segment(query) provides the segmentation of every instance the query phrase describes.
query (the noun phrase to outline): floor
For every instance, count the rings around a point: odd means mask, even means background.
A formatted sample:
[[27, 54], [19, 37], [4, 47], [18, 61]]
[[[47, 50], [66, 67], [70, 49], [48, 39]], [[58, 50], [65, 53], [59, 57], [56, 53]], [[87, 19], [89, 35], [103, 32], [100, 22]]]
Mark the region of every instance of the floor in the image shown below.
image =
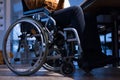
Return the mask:
[[103, 67], [105, 68], [94, 69], [91, 73], [92, 74], [86, 74], [83, 70], [76, 68], [76, 70], [74, 74], [72, 76], [68, 77], [65, 76], [61, 74], [53, 72], [48, 71], [42, 68], [41, 70], [36, 73], [30, 76], [18, 76], [12, 72], [4, 65], [0, 65], [0, 80], [120, 80], [120, 68], [115, 68], [111, 67], [107, 68]]

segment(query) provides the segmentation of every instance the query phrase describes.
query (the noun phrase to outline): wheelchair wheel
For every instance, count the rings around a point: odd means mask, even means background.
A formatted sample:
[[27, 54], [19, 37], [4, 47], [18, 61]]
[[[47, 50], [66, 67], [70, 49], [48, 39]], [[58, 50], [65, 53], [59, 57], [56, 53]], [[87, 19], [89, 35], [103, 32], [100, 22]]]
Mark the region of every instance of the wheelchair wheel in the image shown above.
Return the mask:
[[55, 48], [51, 48], [49, 51], [46, 62], [44, 63], [43, 67], [48, 70], [51, 71], [55, 71], [56, 72], [60, 71], [60, 67], [62, 63], [62, 60], [61, 55], [59, 50]]
[[18, 75], [27, 76], [25, 75], [30, 75], [36, 72], [42, 67], [44, 62], [45, 62], [48, 51], [47, 47], [48, 47], [47, 43], [48, 43], [47, 35], [46, 34], [42, 27], [43, 27], [40, 23], [30, 18], [21, 18], [9, 27], [5, 35], [3, 43], [3, 55], [5, 62], [9, 69]]

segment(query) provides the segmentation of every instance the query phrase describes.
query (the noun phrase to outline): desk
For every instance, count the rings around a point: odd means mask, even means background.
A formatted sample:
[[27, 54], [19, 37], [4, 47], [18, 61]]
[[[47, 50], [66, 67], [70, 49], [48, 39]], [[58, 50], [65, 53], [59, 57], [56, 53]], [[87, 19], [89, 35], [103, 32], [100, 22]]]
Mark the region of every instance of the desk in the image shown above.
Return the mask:
[[85, 0], [84, 3], [81, 4], [82, 9], [83, 7], [84, 12], [91, 12], [95, 13], [102, 12], [99, 10], [106, 10], [107, 11], [112, 10], [110, 11], [115, 10], [120, 10], [120, 0]]
[[112, 19], [112, 23], [114, 26], [112, 30], [112, 38], [113, 48], [112, 52], [113, 50], [113, 55], [118, 57], [119, 56], [118, 47], [118, 25], [119, 27], [118, 22], [118, 16], [120, 16], [120, 0], [85, 0], [84, 3], [81, 4], [81, 6], [83, 9], [83, 10], [85, 13], [88, 12], [95, 14], [96, 16], [99, 15], [103, 15], [107, 14], [111, 15]]

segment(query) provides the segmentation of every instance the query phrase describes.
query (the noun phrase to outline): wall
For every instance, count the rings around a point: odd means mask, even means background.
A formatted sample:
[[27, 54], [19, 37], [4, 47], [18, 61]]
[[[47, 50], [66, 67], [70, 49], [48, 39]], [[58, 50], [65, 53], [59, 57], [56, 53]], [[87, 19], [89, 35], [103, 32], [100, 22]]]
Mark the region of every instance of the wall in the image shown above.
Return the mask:
[[11, 23], [12, 23], [22, 16], [23, 15], [22, 12], [23, 14], [22, 7], [21, 0], [11, 0], [12, 5], [11, 6], [11, 19], [12, 17]]
[[2, 46], [4, 34], [5, 34], [6, 30], [10, 24], [10, 0], [5, 0], [5, 12], [6, 10], [5, 15], [5, 22], [4, 29], [2, 30], [0, 30], [0, 50], [2, 50]]
[[22, 17], [22, 9], [21, 0], [5, 0], [5, 12], [6, 10], [5, 15], [6, 15], [5, 18], [5, 23], [4, 30], [0, 30], [0, 50], [2, 50], [3, 39], [6, 32], [11, 23], [12, 23], [17, 20], [21, 15]]

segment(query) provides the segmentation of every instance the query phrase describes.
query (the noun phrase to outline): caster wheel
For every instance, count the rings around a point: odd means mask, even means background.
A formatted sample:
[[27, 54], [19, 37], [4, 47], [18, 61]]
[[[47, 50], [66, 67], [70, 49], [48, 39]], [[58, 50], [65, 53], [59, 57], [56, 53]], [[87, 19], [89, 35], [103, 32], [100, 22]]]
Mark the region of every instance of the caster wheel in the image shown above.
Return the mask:
[[73, 73], [75, 70], [75, 68], [73, 64], [71, 63], [63, 63], [60, 68], [60, 72], [64, 75], [69, 75], [73, 74]]

